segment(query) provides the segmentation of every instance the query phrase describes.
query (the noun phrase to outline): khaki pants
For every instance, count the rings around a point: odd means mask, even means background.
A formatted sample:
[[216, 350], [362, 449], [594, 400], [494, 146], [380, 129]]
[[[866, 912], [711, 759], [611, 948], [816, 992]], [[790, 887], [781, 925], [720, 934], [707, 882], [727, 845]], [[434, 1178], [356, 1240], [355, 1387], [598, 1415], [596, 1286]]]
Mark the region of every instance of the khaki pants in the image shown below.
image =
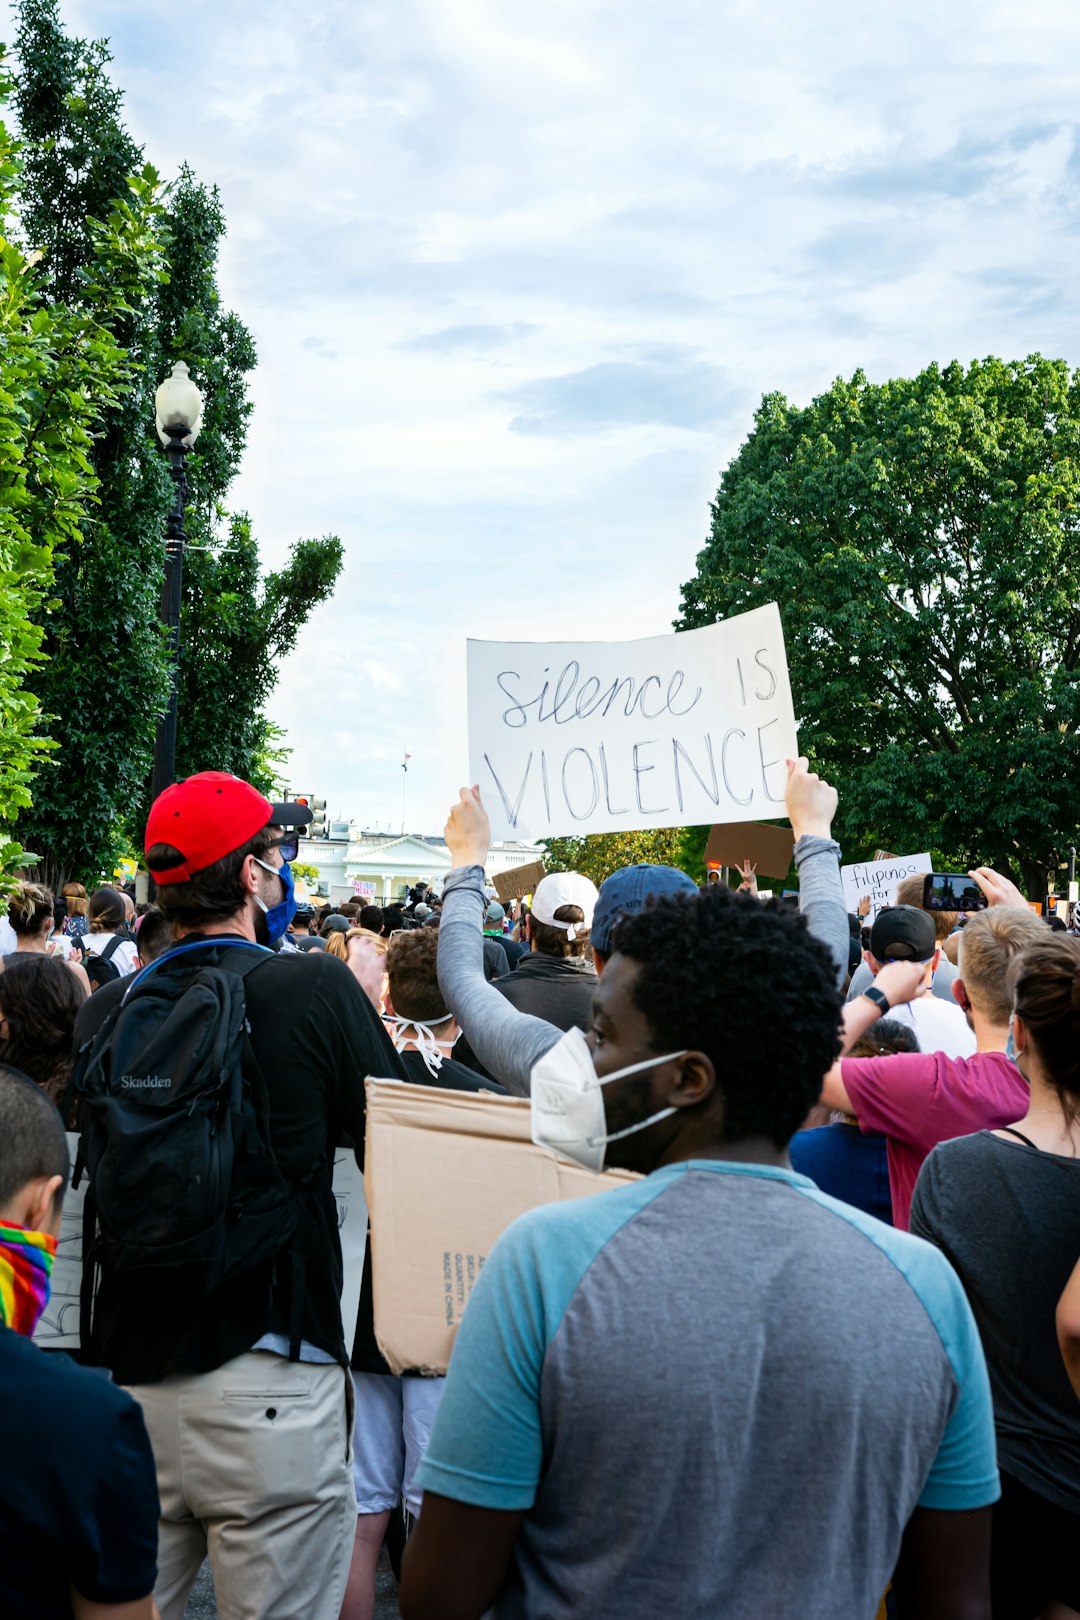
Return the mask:
[[357, 1521], [351, 1466], [353, 1388], [350, 1374], [339, 1366], [294, 1363], [273, 1354], [252, 1351], [207, 1374], [169, 1376], [160, 1383], [129, 1388], [142, 1407], [155, 1458], [161, 1507], [156, 1598], [163, 1620], [182, 1620], [191, 1586], [206, 1554], [211, 1560], [219, 1614], [231, 1620], [338, 1620]]

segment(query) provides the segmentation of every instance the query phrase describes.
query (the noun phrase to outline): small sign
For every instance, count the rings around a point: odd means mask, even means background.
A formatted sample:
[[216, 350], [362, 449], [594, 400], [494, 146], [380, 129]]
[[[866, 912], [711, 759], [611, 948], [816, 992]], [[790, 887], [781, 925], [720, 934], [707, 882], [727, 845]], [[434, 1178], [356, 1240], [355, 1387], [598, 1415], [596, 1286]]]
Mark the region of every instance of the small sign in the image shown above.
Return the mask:
[[747, 860], [756, 867], [758, 877], [786, 878], [790, 869], [794, 846], [794, 834], [789, 827], [777, 827], [755, 822], [739, 822], [717, 825], [712, 828], [706, 851], [706, 861], [737, 869]]
[[492, 880], [499, 902], [503, 904], [533, 893], [545, 875], [545, 868], [542, 859], [495, 875]]
[[928, 873], [933, 869], [929, 852], [900, 857], [890, 856], [883, 860], [840, 866], [845, 902], [848, 912], [856, 915], [867, 925], [872, 924], [879, 911], [893, 903], [897, 885], [902, 879], [911, 875]]
[[376, 892], [374, 881], [354, 879], [352, 883], [353, 892], [358, 897], [373, 898]]

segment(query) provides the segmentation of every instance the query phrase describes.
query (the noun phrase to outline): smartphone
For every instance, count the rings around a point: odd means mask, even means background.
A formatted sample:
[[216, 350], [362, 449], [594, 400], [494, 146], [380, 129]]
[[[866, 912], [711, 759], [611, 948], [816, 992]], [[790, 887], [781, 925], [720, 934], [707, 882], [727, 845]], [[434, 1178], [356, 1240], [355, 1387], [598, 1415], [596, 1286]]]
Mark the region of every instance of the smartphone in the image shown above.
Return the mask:
[[938, 911], [970, 912], [986, 908], [988, 900], [975, 881], [965, 874], [931, 872], [925, 876], [923, 894], [923, 909], [933, 912]]

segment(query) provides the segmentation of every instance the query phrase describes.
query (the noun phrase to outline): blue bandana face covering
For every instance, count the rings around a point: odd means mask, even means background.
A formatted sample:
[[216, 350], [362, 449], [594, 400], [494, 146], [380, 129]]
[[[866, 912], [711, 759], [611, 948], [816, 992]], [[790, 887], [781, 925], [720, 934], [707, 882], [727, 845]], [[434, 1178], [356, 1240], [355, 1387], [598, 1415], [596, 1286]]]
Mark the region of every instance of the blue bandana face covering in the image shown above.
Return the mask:
[[283, 937], [293, 917], [296, 907], [293, 878], [290, 866], [286, 863], [279, 868], [272, 866], [256, 857], [256, 863], [281, 881], [284, 893], [282, 900], [272, 907], [267, 907], [259, 896], [255, 897], [265, 916], [269, 944], [275, 943]]

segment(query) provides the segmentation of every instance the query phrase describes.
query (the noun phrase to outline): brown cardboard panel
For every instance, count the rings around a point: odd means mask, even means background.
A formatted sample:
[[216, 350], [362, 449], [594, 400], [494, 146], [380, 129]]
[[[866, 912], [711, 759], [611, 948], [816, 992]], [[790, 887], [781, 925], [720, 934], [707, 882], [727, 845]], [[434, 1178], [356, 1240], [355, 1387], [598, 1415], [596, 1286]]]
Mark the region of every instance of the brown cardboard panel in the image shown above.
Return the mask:
[[445, 1373], [458, 1326], [472, 1289], [496, 1239], [515, 1218], [538, 1205], [596, 1193], [637, 1179], [628, 1173], [613, 1170], [599, 1177], [532, 1144], [529, 1100], [421, 1087], [398, 1081], [368, 1079], [364, 1181], [370, 1217], [375, 1330], [378, 1344], [394, 1373], [415, 1369], [430, 1375]]
[[491, 881], [495, 888], [499, 902], [503, 904], [533, 893], [545, 875], [545, 868], [542, 859], [529, 864], [496, 874], [492, 877]]
[[706, 851], [706, 859], [733, 868], [739, 868], [745, 859], [756, 865], [758, 877], [785, 878], [790, 870], [794, 846], [794, 834], [790, 828], [773, 826], [755, 822], [713, 825]]

